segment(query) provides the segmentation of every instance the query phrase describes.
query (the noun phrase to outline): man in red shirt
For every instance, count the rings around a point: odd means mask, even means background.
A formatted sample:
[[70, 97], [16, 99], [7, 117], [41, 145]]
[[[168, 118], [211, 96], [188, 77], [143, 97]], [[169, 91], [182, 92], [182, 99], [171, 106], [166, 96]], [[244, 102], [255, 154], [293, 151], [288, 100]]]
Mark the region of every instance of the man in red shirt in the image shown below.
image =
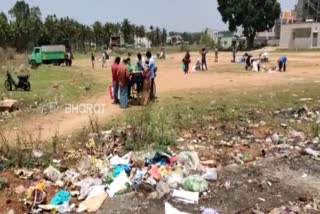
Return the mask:
[[119, 102], [119, 90], [118, 77], [118, 73], [119, 65], [121, 60], [120, 57], [116, 57], [116, 58], [111, 68], [112, 72], [113, 91], [113, 100], [114, 98], [113, 104], [118, 104]]
[[126, 64], [126, 60], [125, 59], [121, 65], [119, 65], [117, 75], [118, 73], [118, 82], [120, 89], [120, 104], [121, 108], [128, 108], [128, 86], [130, 75], [128, 68]]

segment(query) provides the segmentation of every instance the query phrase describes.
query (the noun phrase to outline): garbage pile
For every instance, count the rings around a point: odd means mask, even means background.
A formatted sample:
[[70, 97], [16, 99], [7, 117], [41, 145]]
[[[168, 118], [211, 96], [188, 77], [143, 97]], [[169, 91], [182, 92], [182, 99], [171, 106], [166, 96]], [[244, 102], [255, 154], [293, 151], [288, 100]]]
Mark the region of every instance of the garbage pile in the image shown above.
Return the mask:
[[[208, 191], [209, 182], [214, 181], [218, 179], [217, 168], [211, 168], [201, 162], [196, 152], [184, 151], [177, 154], [170, 152], [154, 152], [137, 154], [130, 152], [122, 156], [116, 155], [98, 156], [83, 154], [77, 164], [72, 168], [65, 168], [61, 166], [61, 162], [56, 160], [54, 166], [50, 166], [43, 171], [42, 176], [35, 176], [35, 173], [31, 170], [20, 169], [15, 171], [15, 175], [22, 179], [40, 179], [35, 182], [27, 189], [23, 186], [17, 187], [16, 192], [25, 195], [24, 203], [29, 209], [31, 213], [56, 212], [60, 213], [85, 212], [96, 212], [101, 208], [105, 200], [124, 194], [131, 192], [138, 192], [143, 194], [150, 199], [165, 199], [169, 197], [182, 202], [193, 204], [198, 204], [202, 193]], [[90, 139], [86, 147], [94, 146], [94, 140]], [[166, 204], [166, 209], [171, 209], [171, 205]], [[53, 189], [55, 194], [48, 195]]]
[[320, 112], [318, 111], [314, 111], [310, 110], [307, 106], [304, 106], [300, 108], [292, 108], [292, 107], [275, 111], [273, 114], [276, 115], [286, 118], [288, 118], [292, 120], [292, 122], [296, 122], [300, 123], [303, 121], [315, 122], [320, 123]]

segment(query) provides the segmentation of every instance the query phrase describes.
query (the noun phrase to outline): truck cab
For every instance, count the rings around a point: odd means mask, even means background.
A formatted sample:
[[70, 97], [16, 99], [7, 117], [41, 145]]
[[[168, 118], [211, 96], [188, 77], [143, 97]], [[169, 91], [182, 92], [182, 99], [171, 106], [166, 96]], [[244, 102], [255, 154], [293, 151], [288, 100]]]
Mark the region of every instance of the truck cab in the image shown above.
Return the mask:
[[28, 56], [29, 64], [31, 64], [32, 67], [36, 67], [41, 64], [42, 64], [42, 54], [41, 47], [36, 47], [32, 50], [34, 51]]

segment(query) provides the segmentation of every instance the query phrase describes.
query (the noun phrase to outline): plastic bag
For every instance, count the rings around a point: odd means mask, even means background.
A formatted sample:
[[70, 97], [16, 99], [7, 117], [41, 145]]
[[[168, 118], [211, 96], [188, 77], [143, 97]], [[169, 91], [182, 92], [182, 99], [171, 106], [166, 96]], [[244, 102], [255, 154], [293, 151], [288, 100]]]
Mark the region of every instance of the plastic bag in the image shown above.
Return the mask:
[[203, 192], [207, 190], [208, 188], [208, 184], [206, 180], [200, 176], [198, 175], [193, 175], [186, 177], [182, 182], [182, 188], [187, 191], [196, 192]]
[[202, 165], [201, 164], [200, 160], [197, 153], [196, 152], [192, 152], [184, 151], [185, 152], [181, 152], [177, 157], [177, 161], [183, 166], [187, 173], [188, 172], [191, 170], [196, 170], [201, 171], [204, 169]]
[[62, 176], [61, 172], [57, 170], [57, 169], [50, 165], [44, 172], [45, 177], [49, 180], [53, 182], [55, 182], [59, 180], [60, 180], [60, 179]]
[[156, 189], [158, 193], [160, 199], [167, 194], [170, 193], [170, 189], [168, 185], [168, 184], [161, 180], [157, 183]]
[[50, 202], [51, 205], [59, 205], [64, 204], [64, 203], [69, 201], [70, 197], [70, 193], [69, 192], [64, 190], [61, 190], [57, 193], [56, 193]]
[[218, 177], [217, 172], [218, 171], [214, 168], [207, 168], [206, 173], [203, 175], [202, 176], [205, 180], [214, 181], [216, 181]]
[[177, 189], [180, 184], [182, 183], [183, 179], [183, 173], [181, 172], [174, 172], [172, 173], [166, 177], [167, 184], [168, 184], [171, 189]]
[[85, 178], [87, 179], [82, 180], [74, 185], [81, 187], [80, 188], [80, 194], [78, 198], [80, 200], [82, 200], [87, 197], [87, 196], [90, 192], [92, 190], [93, 186], [97, 186], [102, 185], [102, 181], [99, 179], [89, 178]]

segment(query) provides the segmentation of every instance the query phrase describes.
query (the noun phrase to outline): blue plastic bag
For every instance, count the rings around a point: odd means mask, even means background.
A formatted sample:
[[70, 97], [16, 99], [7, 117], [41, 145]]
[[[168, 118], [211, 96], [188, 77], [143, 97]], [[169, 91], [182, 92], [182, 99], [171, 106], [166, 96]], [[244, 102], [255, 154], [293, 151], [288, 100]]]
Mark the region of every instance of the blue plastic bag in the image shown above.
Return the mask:
[[70, 194], [69, 192], [64, 190], [61, 190], [57, 193], [56, 193], [50, 202], [51, 205], [60, 205], [64, 203], [69, 201], [70, 199]]

